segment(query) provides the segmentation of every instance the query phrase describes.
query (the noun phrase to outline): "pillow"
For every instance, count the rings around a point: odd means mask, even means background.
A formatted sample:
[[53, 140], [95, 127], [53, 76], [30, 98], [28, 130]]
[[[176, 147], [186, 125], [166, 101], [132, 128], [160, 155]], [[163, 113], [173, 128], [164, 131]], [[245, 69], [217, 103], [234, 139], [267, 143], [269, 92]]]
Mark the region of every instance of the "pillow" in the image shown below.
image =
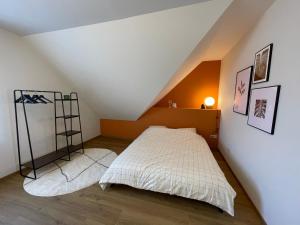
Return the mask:
[[162, 125], [150, 125], [149, 128], [164, 128], [172, 130], [178, 130], [189, 131], [193, 133], [197, 133], [197, 132], [196, 128], [167, 128], [166, 126]]
[[177, 128], [177, 130], [181, 130], [190, 131], [194, 133], [198, 133], [197, 132], [196, 128]]
[[162, 125], [150, 125], [149, 128], [168, 128], [166, 126]]

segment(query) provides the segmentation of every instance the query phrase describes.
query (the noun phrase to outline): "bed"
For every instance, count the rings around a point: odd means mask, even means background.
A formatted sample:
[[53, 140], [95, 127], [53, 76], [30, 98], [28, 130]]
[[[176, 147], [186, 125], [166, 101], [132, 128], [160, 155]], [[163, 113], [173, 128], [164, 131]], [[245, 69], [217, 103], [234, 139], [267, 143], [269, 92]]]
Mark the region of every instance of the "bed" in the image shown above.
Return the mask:
[[199, 135], [192, 129], [171, 129], [163, 127], [150, 127], [143, 132], [133, 143], [115, 159], [102, 177], [99, 183], [103, 190], [109, 187], [110, 184], [124, 184], [135, 188], [154, 191], [183, 197], [203, 201], [222, 209], [230, 215], [234, 217], [234, 200], [236, 193], [227, 181], [224, 175], [213, 156], [208, 145], [203, 137]]

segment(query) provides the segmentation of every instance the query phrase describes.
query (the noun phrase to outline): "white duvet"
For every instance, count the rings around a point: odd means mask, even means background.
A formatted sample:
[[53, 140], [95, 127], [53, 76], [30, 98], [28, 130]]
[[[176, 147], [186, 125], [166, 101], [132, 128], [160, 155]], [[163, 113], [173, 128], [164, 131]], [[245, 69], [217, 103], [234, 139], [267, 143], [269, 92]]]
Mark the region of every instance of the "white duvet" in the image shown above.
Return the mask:
[[146, 130], [124, 151], [115, 159], [109, 168], [101, 178], [100, 183], [102, 190], [106, 188], [108, 184], [125, 184], [137, 188], [175, 195], [206, 202], [220, 208], [233, 216], [234, 214], [234, 200], [236, 193], [227, 181], [212, 154], [209, 147], [204, 138], [189, 130], [172, 129], [156, 127], [151, 127]]

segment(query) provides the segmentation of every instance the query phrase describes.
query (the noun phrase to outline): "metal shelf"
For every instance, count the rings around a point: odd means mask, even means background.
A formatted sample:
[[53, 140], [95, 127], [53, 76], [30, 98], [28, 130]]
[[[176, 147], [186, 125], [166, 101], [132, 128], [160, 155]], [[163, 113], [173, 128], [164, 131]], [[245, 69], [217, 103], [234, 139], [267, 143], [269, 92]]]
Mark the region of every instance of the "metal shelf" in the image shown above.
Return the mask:
[[[79, 106], [78, 95], [76, 92], [72, 92], [69, 94], [70, 98], [64, 100], [62, 92], [58, 91], [51, 91], [29, 90], [14, 90], [14, 95], [15, 117], [16, 121], [17, 141], [20, 174], [25, 177], [33, 179], [37, 179], [37, 175], [36, 170], [48, 164], [64, 157], [68, 156], [68, 160], [70, 160], [70, 154], [81, 149], [84, 154], [83, 139]], [[54, 103], [54, 115], [55, 121], [54, 125], [55, 131], [55, 148], [56, 150], [38, 158], [34, 158], [33, 146], [32, 146], [29, 127], [29, 122], [28, 122], [26, 109], [28, 104], [36, 104], [34, 103], [25, 103], [24, 100], [21, 103], [25, 121], [26, 129], [27, 136], [29, 144], [29, 151], [31, 159], [29, 162], [22, 164], [22, 159], [20, 138], [18, 118], [18, 104], [17, 99], [24, 99], [24, 95], [28, 93], [32, 94], [39, 93], [46, 93], [54, 97], [50, 98], [54, 101], [48, 100], [49, 103]], [[65, 136], [66, 147], [58, 149], [58, 135]], [[33, 176], [29, 176], [23, 173], [23, 167], [32, 168], [33, 172]], [[81, 142], [77, 145], [73, 145], [73, 135], [77, 135], [75, 134], [80, 134], [80, 138]], [[58, 133], [58, 121], [64, 125], [64, 132]], [[73, 129], [73, 122], [72, 118], [77, 118], [76, 123], [78, 123], [78, 131]], [[59, 103], [63, 107], [58, 107], [63, 111], [57, 117], [57, 106]], [[66, 115], [65, 112], [66, 101], [68, 101], [69, 115]], [[73, 115], [73, 103], [76, 105], [75, 111], [76, 111]], [[70, 124], [69, 122], [67, 126], [67, 119], [70, 119]], [[57, 120], [62, 119], [64, 120]]]
[[69, 130], [64, 132], [58, 133], [57, 134], [57, 135], [66, 136], [71, 136], [81, 133], [81, 131], [71, 130]]
[[79, 99], [76, 98], [74, 99], [55, 99], [55, 101], [77, 101]]
[[[33, 160], [34, 165], [35, 169], [38, 169], [48, 164], [53, 162], [66, 156], [68, 156], [68, 154], [79, 150], [83, 147], [82, 146], [80, 143], [79, 145], [75, 145], [69, 146], [69, 151], [68, 153], [68, 148], [67, 146], [56, 151], [52, 152], [40, 157]], [[23, 164], [24, 167], [33, 169], [33, 166], [32, 161], [30, 161], [28, 162]]]
[[79, 117], [79, 115], [66, 115], [64, 116], [58, 116], [55, 118], [60, 118], [69, 119]]

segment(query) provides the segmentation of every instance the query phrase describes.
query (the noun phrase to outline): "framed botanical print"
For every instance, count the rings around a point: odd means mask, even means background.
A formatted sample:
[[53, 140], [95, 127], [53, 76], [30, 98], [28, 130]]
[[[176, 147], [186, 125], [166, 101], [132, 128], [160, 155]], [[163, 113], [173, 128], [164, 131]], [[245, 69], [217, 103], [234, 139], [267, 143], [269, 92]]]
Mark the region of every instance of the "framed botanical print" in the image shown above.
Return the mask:
[[247, 115], [248, 113], [248, 107], [251, 83], [251, 78], [253, 69], [253, 65], [238, 72], [236, 76], [235, 92], [233, 110], [235, 112], [243, 115]]
[[278, 105], [280, 90], [281, 86], [272, 86], [268, 87], [256, 88], [251, 90], [251, 94], [249, 110], [248, 121], [248, 125], [249, 125], [270, 134], [274, 134], [275, 125]]
[[272, 52], [273, 48], [273, 44], [270, 44], [255, 54], [254, 70], [253, 81], [254, 84], [268, 81], [269, 77], [270, 70], [271, 64]]

